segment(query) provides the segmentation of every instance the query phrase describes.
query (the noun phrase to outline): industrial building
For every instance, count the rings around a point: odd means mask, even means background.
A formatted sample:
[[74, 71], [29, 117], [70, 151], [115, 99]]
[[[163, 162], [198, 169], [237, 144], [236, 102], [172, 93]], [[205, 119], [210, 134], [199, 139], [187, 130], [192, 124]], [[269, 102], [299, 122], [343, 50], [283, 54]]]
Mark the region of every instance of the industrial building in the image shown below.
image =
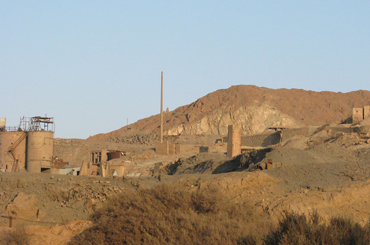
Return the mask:
[[17, 172], [25, 168], [29, 172], [33, 172], [38, 173], [51, 168], [53, 163], [53, 150], [54, 122], [53, 117], [43, 117], [37, 116], [35, 117], [27, 118], [25, 117], [21, 118], [19, 126], [13, 127], [7, 127], [5, 118], [0, 118], [0, 171], [5, 172]]

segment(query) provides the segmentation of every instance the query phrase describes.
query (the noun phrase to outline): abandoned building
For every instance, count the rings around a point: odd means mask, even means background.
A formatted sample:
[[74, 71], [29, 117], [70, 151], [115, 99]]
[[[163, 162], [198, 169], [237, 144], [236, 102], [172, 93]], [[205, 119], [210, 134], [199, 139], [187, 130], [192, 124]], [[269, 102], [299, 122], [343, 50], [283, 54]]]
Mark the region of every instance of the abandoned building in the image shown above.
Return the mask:
[[114, 150], [93, 150], [95, 151], [91, 151], [91, 162], [97, 164], [119, 158], [126, 155], [126, 152]]
[[370, 118], [370, 106], [365, 106], [362, 108], [353, 108], [352, 113], [352, 123], [358, 123], [363, 120], [368, 118], [369, 116]]
[[164, 155], [168, 155], [179, 154], [181, 151], [181, 144], [173, 144], [168, 142], [170, 141], [165, 141], [161, 143], [159, 142], [156, 143], [155, 147], [157, 154]]
[[110, 160], [117, 159], [121, 157], [126, 155], [126, 152], [114, 150], [95, 150], [90, 152], [90, 161], [88, 164], [85, 160], [82, 164], [79, 174], [81, 176], [99, 176], [104, 177], [115, 176], [119, 176], [119, 177], [123, 176], [125, 169], [125, 163], [119, 163], [113, 164], [109, 162]]
[[19, 126], [13, 127], [7, 127], [5, 118], [0, 119], [0, 171], [7, 172], [16, 172], [25, 168], [29, 172], [40, 172], [52, 168], [53, 152], [53, 144], [54, 124], [53, 117], [43, 117], [37, 116], [35, 117], [27, 118], [25, 117], [21, 118]]
[[363, 108], [353, 108], [352, 119], [352, 124], [333, 124], [321, 126], [309, 126], [296, 128], [292, 128], [280, 126], [269, 127], [265, 133], [253, 135], [241, 135], [240, 130], [241, 125], [228, 125], [228, 137], [227, 156], [233, 157], [247, 151], [259, 150], [277, 145], [295, 137], [308, 137], [322, 130], [330, 131], [334, 134], [344, 134], [356, 133], [360, 135], [370, 135], [370, 122], [363, 124], [360, 122], [364, 121], [370, 117], [370, 106], [366, 106]]

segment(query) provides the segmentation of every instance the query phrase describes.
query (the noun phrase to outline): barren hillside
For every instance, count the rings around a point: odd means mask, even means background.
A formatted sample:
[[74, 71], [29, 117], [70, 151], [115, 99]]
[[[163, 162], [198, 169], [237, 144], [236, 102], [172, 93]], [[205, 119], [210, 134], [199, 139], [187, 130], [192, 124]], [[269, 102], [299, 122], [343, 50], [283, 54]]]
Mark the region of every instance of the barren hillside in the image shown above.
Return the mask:
[[[88, 140], [54, 139], [54, 154], [73, 166], [80, 166], [83, 160], [90, 161], [91, 151], [102, 149], [119, 150], [126, 153], [119, 158], [111, 160], [110, 164], [122, 164], [126, 170], [123, 177], [78, 176], [20, 172], [10, 173], [0, 173], [0, 207], [2, 211], [0, 223], [0, 240], [12, 235], [12, 239], [23, 237], [28, 239], [30, 244], [89, 244], [86, 239], [93, 239], [93, 244], [112, 244], [113, 234], [117, 234], [117, 241], [125, 240], [129, 244], [166, 244], [155, 235], [159, 233], [168, 244], [186, 244], [177, 241], [179, 235], [172, 233], [177, 229], [182, 234], [189, 234], [189, 241], [205, 241], [198, 244], [237, 244], [236, 239], [251, 232], [260, 236], [267, 234], [278, 222], [284, 213], [291, 212], [307, 215], [317, 212], [321, 218], [320, 225], [331, 222], [331, 217], [348, 216], [361, 226], [368, 227], [370, 218], [368, 197], [370, 193], [370, 130], [368, 118], [356, 125], [321, 126], [328, 123], [338, 123], [350, 117], [352, 108], [370, 105], [370, 91], [359, 91], [348, 93], [316, 92], [300, 90], [275, 90], [250, 86], [238, 86], [212, 93], [187, 106], [180, 107], [166, 115], [166, 131], [174, 135], [165, 137], [173, 143], [181, 143], [181, 151], [171, 155], [160, 155], [154, 150], [159, 116], [153, 116], [113, 132], [92, 137]], [[227, 143], [216, 141], [220, 134], [226, 134], [226, 125], [240, 122], [245, 133], [258, 133], [273, 125], [291, 126], [321, 125], [309, 134], [284, 135], [281, 142], [253, 151], [245, 152], [232, 158], [226, 156]], [[200, 152], [200, 146], [208, 146], [208, 152]], [[10, 215], [15, 229], [8, 227]], [[178, 197], [190, 197], [189, 206], [187, 201]], [[209, 213], [209, 207], [217, 207], [214, 212]], [[209, 217], [198, 211], [205, 210]], [[224, 234], [219, 238], [211, 234]], [[201, 205], [193, 205], [197, 199]], [[196, 207], [196, 211], [190, 208], [190, 204]], [[25, 230], [16, 230], [25, 225]], [[234, 228], [226, 232], [225, 227]], [[199, 234], [200, 238], [194, 238], [194, 234]], [[211, 200], [210, 205], [203, 200]], [[224, 210], [233, 210], [229, 214]], [[183, 232], [184, 226], [188, 232]]]
[[[238, 123], [242, 125], [243, 134], [254, 134], [263, 132], [267, 128], [271, 126], [283, 126], [292, 127], [314, 125], [321, 125], [331, 123], [339, 123], [351, 116], [353, 107], [362, 107], [370, 104], [370, 92], [361, 90], [347, 93], [323, 92], [306, 91], [299, 89], [272, 89], [248, 85], [240, 85], [224, 89], [218, 90], [207, 95], [190, 104], [178, 108], [173, 111], [165, 113], [165, 123], [164, 127], [165, 131], [168, 135], [177, 135], [181, 134], [190, 135], [198, 134], [213, 135], [223, 135], [227, 133], [227, 125]], [[150, 133], [158, 134], [160, 115], [156, 115], [140, 120], [135, 123], [109, 133], [96, 135], [88, 139], [97, 139], [120, 138], [135, 134], [140, 136]]]

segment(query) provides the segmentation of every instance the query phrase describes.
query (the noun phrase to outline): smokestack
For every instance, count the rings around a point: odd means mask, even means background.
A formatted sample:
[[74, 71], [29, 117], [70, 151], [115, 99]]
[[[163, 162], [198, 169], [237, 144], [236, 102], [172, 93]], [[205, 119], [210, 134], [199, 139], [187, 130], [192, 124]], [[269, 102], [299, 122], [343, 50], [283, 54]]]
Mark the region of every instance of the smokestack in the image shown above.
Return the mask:
[[163, 143], [163, 70], [161, 73], [161, 102], [160, 109], [161, 117], [160, 134], [160, 142]]

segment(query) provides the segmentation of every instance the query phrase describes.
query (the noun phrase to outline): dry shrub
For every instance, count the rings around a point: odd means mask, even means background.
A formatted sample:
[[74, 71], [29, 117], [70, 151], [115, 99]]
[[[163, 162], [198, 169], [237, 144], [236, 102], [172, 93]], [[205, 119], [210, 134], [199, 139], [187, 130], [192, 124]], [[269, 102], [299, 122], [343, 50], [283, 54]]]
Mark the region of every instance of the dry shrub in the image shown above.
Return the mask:
[[242, 205], [237, 205], [216, 190], [191, 192], [174, 188], [167, 185], [155, 188], [135, 191], [128, 191], [123, 195], [117, 196], [109, 201], [108, 205], [95, 213], [91, 217], [95, 225], [81, 234], [73, 240], [70, 244], [236, 244], [238, 238], [247, 236], [251, 231], [262, 230], [257, 223], [259, 219], [266, 222], [262, 227], [270, 227], [268, 222], [256, 212], [254, 206]]
[[257, 240], [252, 236], [244, 238], [239, 240], [239, 244], [249, 245], [254, 244], [268, 244], [266, 245], [291, 244], [305, 245], [322, 244], [361, 245], [370, 244], [370, 228], [369, 224], [363, 227], [358, 224], [353, 222], [349, 217], [338, 217], [332, 218], [328, 224], [323, 224], [319, 215], [315, 212], [308, 218], [304, 215], [295, 213], [285, 212], [283, 220], [280, 221], [277, 230], [264, 237], [263, 242], [256, 243]]
[[30, 243], [30, 235], [26, 233], [25, 228], [23, 227], [19, 227], [15, 228], [10, 229], [12, 230], [5, 231], [2, 233], [0, 238], [1, 244], [6, 245], [29, 245]]

